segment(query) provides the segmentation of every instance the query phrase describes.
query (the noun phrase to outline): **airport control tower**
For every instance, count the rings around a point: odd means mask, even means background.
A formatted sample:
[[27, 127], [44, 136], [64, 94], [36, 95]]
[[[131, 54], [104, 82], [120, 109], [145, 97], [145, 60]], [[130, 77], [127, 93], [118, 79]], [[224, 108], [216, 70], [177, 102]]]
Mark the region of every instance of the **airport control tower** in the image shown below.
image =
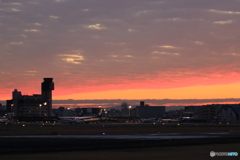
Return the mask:
[[44, 83], [43, 81], [41, 86], [42, 92], [42, 97], [43, 105], [45, 105], [48, 110], [48, 116], [52, 116], [52, 90], [54, 90], [54, 87], [53, 78], [42, 78], [44, 79]]

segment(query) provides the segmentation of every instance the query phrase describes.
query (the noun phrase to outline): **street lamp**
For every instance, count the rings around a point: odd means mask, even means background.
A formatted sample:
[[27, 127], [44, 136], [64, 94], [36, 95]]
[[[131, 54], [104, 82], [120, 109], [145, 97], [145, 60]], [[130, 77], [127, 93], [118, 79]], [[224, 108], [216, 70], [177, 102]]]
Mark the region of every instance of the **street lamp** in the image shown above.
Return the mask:
[[129, 111], [129, 118], [130, 116], [130, 110], [132, 106], [130, 106], [128, 107]]
[[[45, 112], [46, 113], [46, 106], [47, 106], [47, 102], [45, 102], [43, 103], [43, 108], [44, 110], [43, 111], [44, 113], [43, 114], [44, 116], [46, 116]], [[43, 110], [41, 109], [41, 110]], [[41, 112], [42, 112], [42, 111]]]
[[69, 114], [70, 108], [68, 106], [67, 111], [67, 116], [71, 116]]
[[14, 108], [13, 110], [14, 104], [11, 104], [11, 111], [13, 114], [14, 116]]
[[39, 104], [39, 117], [41, 117], [41, 110], [42, 104]]

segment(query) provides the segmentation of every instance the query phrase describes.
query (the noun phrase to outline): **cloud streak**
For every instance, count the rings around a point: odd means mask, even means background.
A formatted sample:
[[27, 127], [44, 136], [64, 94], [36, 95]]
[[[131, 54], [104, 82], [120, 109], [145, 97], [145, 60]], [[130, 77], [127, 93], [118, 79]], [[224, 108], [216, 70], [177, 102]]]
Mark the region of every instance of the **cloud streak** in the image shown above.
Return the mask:
[[213, 23], [218, 24], [230, 24], [234, 21], [230, 20], [226, 20], [228, 21], [216, 21]]
[[224, 11], [211, 9], [210, 12], [218, 13], [225, 14], [240, 14], [240, 12], [234, 11]]
[[88, 25], [87, 28], [91, 29], [100, 30], [107, 29], [100, 24], [95, 24], [93, 25]]

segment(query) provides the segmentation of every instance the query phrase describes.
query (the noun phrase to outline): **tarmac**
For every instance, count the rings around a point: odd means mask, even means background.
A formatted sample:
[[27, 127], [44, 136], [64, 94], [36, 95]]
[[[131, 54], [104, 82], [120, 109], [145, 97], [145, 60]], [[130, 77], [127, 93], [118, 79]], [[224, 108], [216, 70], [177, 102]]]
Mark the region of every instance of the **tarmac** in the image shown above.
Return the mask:
[[166, 133], [152, 134], [148, 134], [124, 135], [108, 135], [105, 133], [100, 134], [102, 135], [25, 135], [5, 136], [0, 136], [1, 140], [3, 138], [49, 138], [58, 138], [60, 139], [65, 138], [63, 139], [69, 138], [74, 139], [72, 138], [79, 139], [141, 139], [139, 140], [145, 139], [152, 140], [171, 139], [187, 139], [204, 138], [231, 137], [237, 137], [240, 135], [240, 131], [234, 131], [230, 132], [216, 132], [208, 133], [202, 132], [182, 133]]
[[240, 137], [239, 124], [228, 126], [230, 125], [204, 124], [158, 124], [87, 124], [89, 125], [81, 124], [77, 125], [57, 124], [42, 124], [22, 123], [20, 124], [0, 125], [0, 134], [1, 132], [0, 141], [0, 154], [38, 153], [49, 152], [64, 152], [69, 151], [92, 150], [120, 149], [131, 148], [161, 147], [168, 146], [186, 146], [208, 144], [240, 143]]

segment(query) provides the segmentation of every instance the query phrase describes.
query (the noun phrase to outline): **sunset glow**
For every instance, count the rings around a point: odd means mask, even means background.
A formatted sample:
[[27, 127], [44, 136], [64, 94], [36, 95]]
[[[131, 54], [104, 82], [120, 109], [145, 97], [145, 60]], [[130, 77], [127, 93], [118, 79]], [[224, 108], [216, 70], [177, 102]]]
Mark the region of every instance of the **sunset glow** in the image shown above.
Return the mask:
[[240, 71], [239, 22], [240, 10], [234, 6], [240, 6], [240, 1], [233, 1], [215, 0], [210, 4], [204, 1], [181, 0], [177, 1], [157, 0], [125, 0], [121, 1], [113, 0], [92, 1], [52, 0], [45, 1], [39, 0], [29, 0], [18, 2], [11, 0], [1, 2], [0, 16], [0, 46], [1, 50], [0, 57], [0, 100], [4, 101], [11, 98], [13, 89], [18, 89], [24, 94], [39, 94], [41, 83], [44, 77], [52, 77], [56, 87], [53, 93], [53, 99], [58, 100], [73, 99], [77, 100], [90, 99], [215, 99], [240, 98], [238, 92], [240, 88]]
[[233, 84], [229, 85], [223, 85], [205, 86], [187, 87], [183, 88], [165, 89], [143, 89], [121, 90], [114, 90], [97, 92], [93, 92], [77, 94], [73, 94], [61, 96], [54, 96], [54, 99], [210, 99], [235, 98], [239, 98], [238, 92], [240, 89], [240, 84]]

